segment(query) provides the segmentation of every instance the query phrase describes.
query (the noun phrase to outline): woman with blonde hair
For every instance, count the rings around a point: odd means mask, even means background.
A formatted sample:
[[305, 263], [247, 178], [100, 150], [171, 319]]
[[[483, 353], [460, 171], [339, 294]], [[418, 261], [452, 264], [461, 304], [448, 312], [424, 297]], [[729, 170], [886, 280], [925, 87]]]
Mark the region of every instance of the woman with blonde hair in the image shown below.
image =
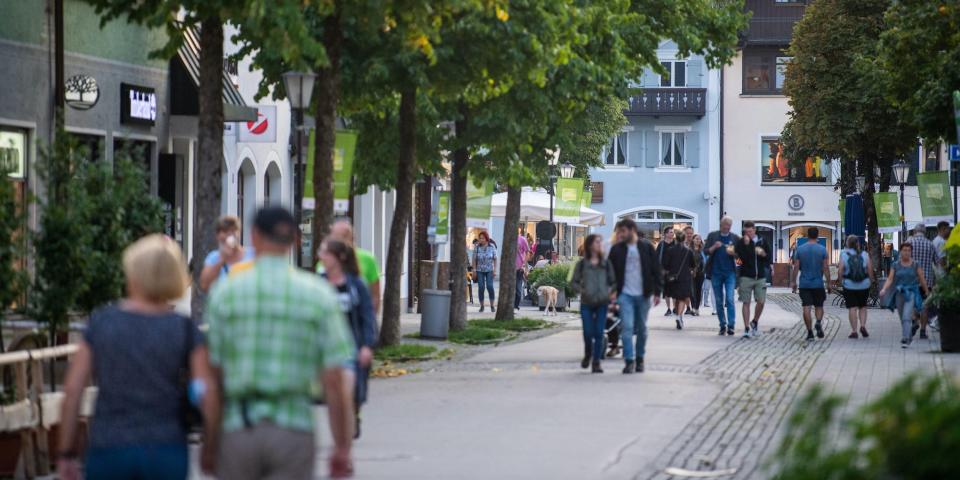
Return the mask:
[[[183, 296], [189, 284], [189, 278], [180, 248], [173, 240], [161, 235], [150, 235], [137, 241], [124, 251], [123, 260], [127, 297], [112, 305], [104, 306], [93, 313], [65, 379], [58, 459], [58, 472], [61, 479], [80, 479], [78, 419], [84, 390], [93, 377], [98, 388], [97, 402], [90, 426], [85, 459], [85, 477], [89, 479], [106, 478], [187, 478], [188, 454], [186, 421], [189, 402], [203, 405], [206, 419], [212, 419], [217, 398], [204, 339], [192, 320], [174, 313], [171, 303]], [[189, 400], [182, 380], [185, 372], [190, 372], [192, 394]], [[204, 451], [201, 462], [208, 471], [212, 464], [212, 452]]]

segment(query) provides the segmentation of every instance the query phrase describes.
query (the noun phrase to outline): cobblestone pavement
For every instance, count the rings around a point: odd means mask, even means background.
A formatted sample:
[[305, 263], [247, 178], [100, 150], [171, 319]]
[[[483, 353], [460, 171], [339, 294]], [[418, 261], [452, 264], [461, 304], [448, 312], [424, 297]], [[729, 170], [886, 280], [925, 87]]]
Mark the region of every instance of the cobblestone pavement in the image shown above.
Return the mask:
[[736, 470], [722, 478], [741, 479], [766, 478], [770, 475], [764, 469], [765, 461], [779, 443], [787, 413], [798, 394], [814, 383], [823, 383], [830, 392], [850, 397], [845, 414], [879, 395], [894, 382], [913, 371], [960, 373], [960, 359], [939, 354], [939, 338], [933, 330], [929, 340], [918, 340], [907, 350], [899, 348], [900, 326], [894, 314], [885, 310], [871, 309], [868, 324], [870, 339], [848, 340], [849, 326], [846, 309], [827, 305], [824, 318], [825, 339], [812, 342], [804, 341], [805, 328], [799, 318], [802, 308], [796, 294], [770, 294], [768, 301], [797, 316], [799, 321], [791, 328], [773, 330], [752, 341], [734, 343], [688, 369], [726, 383], [719, 396], [668, 444], [660, 456], [661, 461], [636, 475], [637, 479], [671, 479], [684, 477], [665, 474], [665, 468], [670, 467], [701, 471]]

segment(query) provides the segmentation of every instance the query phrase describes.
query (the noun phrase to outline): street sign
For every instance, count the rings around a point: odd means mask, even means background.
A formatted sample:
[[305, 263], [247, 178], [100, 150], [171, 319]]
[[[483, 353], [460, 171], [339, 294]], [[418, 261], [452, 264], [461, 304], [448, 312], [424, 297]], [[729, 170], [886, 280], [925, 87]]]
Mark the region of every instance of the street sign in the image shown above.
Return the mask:
[[960, 162], [960, 145], [954, 144], [949, 145], [949, 160], [952, 162]]

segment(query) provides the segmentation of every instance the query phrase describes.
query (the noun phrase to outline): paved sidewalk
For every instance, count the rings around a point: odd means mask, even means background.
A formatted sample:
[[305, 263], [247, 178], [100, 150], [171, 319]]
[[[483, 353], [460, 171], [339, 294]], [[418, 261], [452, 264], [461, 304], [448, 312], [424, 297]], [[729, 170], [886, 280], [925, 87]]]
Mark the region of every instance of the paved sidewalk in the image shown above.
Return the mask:
[[[354, 446], [358, 479], [543, 479], [681, 479], [663, 472], [670, 467], [706, 472], [733, 468], [736, 472], [721, 478], [762, 479], [770, 476], [762, 467], [782, 436], [785, 418], [795, 399], [815, 382], [823, 382], [830, 391], [852, 397], [851, 409], [879, 395], [896, 380], [914, 370], [960, 375], [960, 356], [940, 355], [935, 331], [930, 341], [918, 341], [906, 351], [899, 348], [899, 325], [892, 312], [870, 309], [870, 339], [850, 340], [845, 309], [827, 306], [826, 339], [806, 343], [796, 295], [773, 289], [761, 321], [762, 336], [752, 339], [716, 335], [718, 319], [705, 307], [699, 317], [686, 317], [686, 329], [678, 331], [662, 304], [651, 311], [646, 374], [621, 376], [622, 359], [606, 360], [604, 375], [591, 375], [578, 367], [582, 346], [579, 317], [571, 312], [548, 318], [563, 325], [546, 336], [494, 347], [460, 347], [454, 361], [423, 363], [424, 372], [397, 378], [372, 380], [370, 402], [363, 412], [363, 438]], [[318, 413], [318, 428], [322, 435], [318, 464], [324, 473], [329, 437], [322, 408]], [[420, 317], [406, 314], [401, 321], [404, 333], [418, 330]], [[525, 307], [517, 316], [543, 318], [535, 307]], [[492, 318], [492, 313], [479, 314], [472, 306], [469, 318]]]

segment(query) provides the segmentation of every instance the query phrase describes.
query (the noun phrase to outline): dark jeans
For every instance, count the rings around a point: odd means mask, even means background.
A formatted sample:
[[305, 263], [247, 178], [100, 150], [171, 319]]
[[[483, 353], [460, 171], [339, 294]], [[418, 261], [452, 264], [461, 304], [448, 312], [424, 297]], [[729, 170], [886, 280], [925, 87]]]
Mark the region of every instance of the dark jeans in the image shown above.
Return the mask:
[[483, 305], [484, 299], [484, 293], [486, 289], [489, 293], [491, 304], [495, 301], [495, 294], [493, 282], [493, 271], [489, 272], [476, 272], [478, 280], [478, 298], [481, 305]]
[[692, 291], [691, 306], [693, 310], [699, 310], [702, 300], [703, 292], [704, 274], [701, 273], [693, 277]]
[[600, 361], [604, 358], [603, 341], [608, 304], [597, 306], [581, 305], [580, 309], [583, 326], [583, 333], [585, 352], [590, 352], [591, 356], [594, 361]]
[[135, 479], [151, 480], [186, 479], [188, 472], [188, 452], [186, 443], [176, 444], [131, 446], [99, 448], [92, 448], [87, 452], [85, 466], [86, 478], [90, 480], [107, 479]]
[[518, 269], [516, 272], [516, 286], [515, 305], [515, 309], [519, 309], [521, 301], [523, 297], [524, 285], [525, 278], [523, 269]]

